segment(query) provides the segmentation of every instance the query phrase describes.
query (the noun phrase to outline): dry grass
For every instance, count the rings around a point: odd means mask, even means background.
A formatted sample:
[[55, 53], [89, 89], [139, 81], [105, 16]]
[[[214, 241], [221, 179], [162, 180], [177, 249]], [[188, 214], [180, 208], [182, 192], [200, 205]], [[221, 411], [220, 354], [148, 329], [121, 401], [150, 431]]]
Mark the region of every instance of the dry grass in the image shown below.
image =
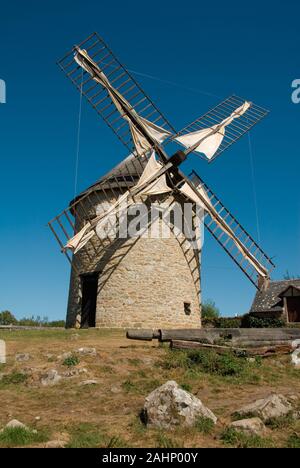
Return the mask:
[[[234, 374], [222, 375], [210, 371], [211, 361], [193, 362], [187, 365], [186, 354], [171, 354], [166, 346], [160, 346], [155, 342], [150, 343], [136, 342], [126, 340], [124, 331], [100, 330], [83, 330], [77, 331], [53, 330], [35, 331], [0, 331], [0, 339], [6, 340], [8, 356], [7, 365], [0, 365], [0, 372], [6, 375], [0, 380], [1, 402], [0, 427], [4, 426], [10, 419], [17, 418], [31, 428], [47, 434], [49, 439], [63, 438], [68, 446], [97, 447], [222, 447], [228, 444], [245, 446], [257, 443], [279, 447], [299, 445], [300, 421], [286, 421], [282, 424], [273, 424], [266, 441], [241, 441], [234, 438], [224, 440], [224, 431], [231, 418], [231, 413], [243, 405], [274, 392], [300, 395], [300, 372], [291, 367], [288, 356], [264, 360], [245, 367], [241, 371], [238, 363], [233, 363]], [[218, 426], [206, 428], [204, 422], [191, 429], [178, 429], [166, 432], [146, 429], [138, 418], [146, 395], [159, 385], [172, 379], [200, 398], [219, 418]], [[42, 387], [37, 376], [49, 369], [57, 369], [60, 374], [69, 370], [57, 357], [65, 352], [72, 352], [80, 347], [96, 347], [97, 357], [81, 356], [79, 362], [69, 369], [87, 369], [87, 373], [64, 379], [54, 387]], [[27, 362], [15, 362], [15, 353], [29, 353], [31, 357]], [[98, 385], [80, 387], [79, 382], [88, 379], [98, 379]]]

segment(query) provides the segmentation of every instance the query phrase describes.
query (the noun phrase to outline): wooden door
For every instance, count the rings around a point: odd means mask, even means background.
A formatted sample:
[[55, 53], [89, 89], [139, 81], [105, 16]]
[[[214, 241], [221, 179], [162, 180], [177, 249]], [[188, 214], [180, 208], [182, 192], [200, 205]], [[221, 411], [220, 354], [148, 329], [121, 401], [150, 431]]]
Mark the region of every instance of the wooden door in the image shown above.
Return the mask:
[[98, 280], [99, 272], [94, 273], [81, 276], [82, 286], [82, 296], [81, 319], [81, 328], [95, 327], [96, 321], [96, 309], [98, 286]]
[[295, 296], [291, 297], [286, 297], [287, 303], [287, 307], [289, 322], [300, 322], [300, 296]]

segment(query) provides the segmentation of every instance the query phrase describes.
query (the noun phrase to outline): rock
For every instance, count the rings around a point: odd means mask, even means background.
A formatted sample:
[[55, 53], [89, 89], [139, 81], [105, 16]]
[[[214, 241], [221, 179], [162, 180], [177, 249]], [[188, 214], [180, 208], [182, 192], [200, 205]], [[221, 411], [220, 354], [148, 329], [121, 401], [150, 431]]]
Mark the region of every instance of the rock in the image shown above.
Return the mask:
[[64, 448], [65, 444], [65, 442], [60, 440], [51, 440], [53, 441], [48, 441], [44, 446], [44, 448]]
[[31, 356], [27, 353], [19, 353], [15, 355], [15, 360], [18, 362], [24, 362], [29, 361], [30, 357]]
[[35, 421], [40, 421], [41, 419], [41, 417], [40, 416], [36, 416], [35, 419]]
[[21, 422], [16, 419], [13, 419], [7, 423], [5, 427], [8, 428], [22, 428], [28, 430], [29, 430], [27, 426]]
[[[292, 353], [291, 358], [292, 364], [294, 365], [296, 369], [300, 369], [300, 348], [298, 348]], [[298, 341], [300, 342], [300, 340], [295, 340]]]
[[198, 398], [179, 387], [175, 381], [168, 381], [163, 385], [154, 390], [146, 397], [142, 416], [146, 424], [151, 427], [164, 428], [170, 428], [178, 425], [187, 426], [193, 426], [198, 417], [203, 417], [211, 419], [215, 424], [217, 420], [216, 416], [207, 408], [202, 403]]
[[77, 385], [81, 386], [85, 386], [96, 385], [98, 384], [98, 381], [96, 380], [86, 380], [81, 382]]
[[62, 375], [63, 377], [68, 378], [74, 377], [82, 374], [86, 374], [88, 372], [86, 368], [72, 368], [62, 373]]
[[63, 354], [58, 356], [58, 360], [64, 360], [69, 358], [72, 357], [73, 353], [71, 352], [64, 352]]
[[245, 416], [250, 415], [254, 417], [259, 417], [265, 422], [273, 418], [278, 418], [286, 415], [292, 411], [292, 406], [290, 402], [283, 395], [277, 394], [273, 394], [263, 399], [260, 399], [250, 404], [243, 407], [234, 413], [241, 416]]
[[76, 352], [81, 355], [88, 356], [96, 356], [96, 350], [95, 348], [84, 347], [77, 349], [77, 351]]
[[51, 369], [41, 376], [41, 384], [44, 386], [53, 386], [59, 383], [62, 378], [61, 374], [60, 376], [57, 370], [53, 369]]
[[116, 394], [121, 393], [122, 391], [121, 387], [118, 385], [112, 385], [110, 388], [111, 393]]
[[236, 421], [230, 424], [230, 427], [234, 429], [239, 432], [242, 432], [248, 435], [258, 435], [260, 436], [265, 434], [267, 430], [266, 427], [260, 418], [255, 417], [253, 418], [245, 419]]

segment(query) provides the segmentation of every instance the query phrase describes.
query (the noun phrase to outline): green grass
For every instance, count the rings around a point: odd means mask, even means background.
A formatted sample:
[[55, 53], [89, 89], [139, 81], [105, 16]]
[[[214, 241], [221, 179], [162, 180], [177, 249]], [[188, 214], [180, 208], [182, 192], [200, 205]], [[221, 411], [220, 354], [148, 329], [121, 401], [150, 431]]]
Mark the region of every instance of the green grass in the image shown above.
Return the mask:
[[78, 365], [80, 361], [78, 357], [79, 356], [73, 355], [71, 356], [70, 356], [65, 359], [64, 358], [63, 365], [69, 367], [70, 367]]
[[5, 375], [4, 375], [0, 381], [0, 388], [11, 385], [16, 385], [21, 384], [26, 382], [28, 378], [28, 375], [19, 372], [13, 371], [12, 373]]
[[156, 439], [157, 447], [160, 448], [182, 448], [185, 446], [184, 445], [183, 441], [178, 440], [175, 438], [165, 434], [165, 433], [161, 431], [157, 434]]
[[180, 386], [182, 389], [186, 391], [191, 393], [192, 392], [192, 388], [191, 385], [185, 382], [183, 383], [181, 383]]
[[198, 417], [195, 423], [195, 428], [196, 428], [198, 432], [200, 432], [204, 434], [210, 434], [213, 432], [214, 426], [215, 426], [213, 421], [209, 418], [202, 417]]
[[28, 429], [20, 427], [14, 428], [5, 428], [0, 434], [0, 447], [4, 447], [6, 448], [22, 446], [31, 445], [37, 443], [45, 442], [49, 440], [49, 436], [46, 430], [40, 430], [36, 433]]
[[221, 435], [221, 439], [225, 445], [227, 445], [238, 448], [272, 448], [274, 445], [272, 440], [268, 438], [264, 438], [257, 435], [247, 435], [234, 429], [229, 427], [225, 429]]
[[229, 349], [227, 353], [219, 355], [214, 350], [194, 350], [190, 351], [168, 351], [164, 360], [157, 364], [159, 366], [166, 370], [179, 369], [185, 369], [191, 379], [193, 377], [193, 373], [195, 378], [201, 377], [201, 373], [218, 376], [223, 378], [234, 379], [235, 381], [240, 380], [241, 383], [257, 383], [260, 381], [260, 377], [256, 372], [261, 366], [260, 360], [257, 360], [253, 363], [242, 357], [237, 357]]
[[296, 433], [295, 433], [291, 435], [290, 435], [287, 441], [287, 448], [300, 448], [300, 435]]
[[69, 443], [67, 444], [67, 448], [94, 448], [98, 447], [103, 446], [104, 440], [103, 434], [99, 430], [99, 429], [91, 424], [87, 423], [82, 423], [72, 428], [70, 432], [71, 437]]
[[270, 429], [281, 429], [286, 428], [294, 424], [295, 420], [292, 412], [291, 412], [287, 414], [287, 415], [276, 418], [272, 418], [267, 421], [266, 424]]

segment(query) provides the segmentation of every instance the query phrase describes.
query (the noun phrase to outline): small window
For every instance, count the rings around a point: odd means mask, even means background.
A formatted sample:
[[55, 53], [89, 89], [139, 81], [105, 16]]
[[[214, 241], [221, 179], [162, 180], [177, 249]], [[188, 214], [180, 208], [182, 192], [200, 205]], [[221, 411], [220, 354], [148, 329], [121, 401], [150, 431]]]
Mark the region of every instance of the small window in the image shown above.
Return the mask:
[[191, 315], [191, 303], [189, 302], [184, 302], [184, 313], [187, 315]]

